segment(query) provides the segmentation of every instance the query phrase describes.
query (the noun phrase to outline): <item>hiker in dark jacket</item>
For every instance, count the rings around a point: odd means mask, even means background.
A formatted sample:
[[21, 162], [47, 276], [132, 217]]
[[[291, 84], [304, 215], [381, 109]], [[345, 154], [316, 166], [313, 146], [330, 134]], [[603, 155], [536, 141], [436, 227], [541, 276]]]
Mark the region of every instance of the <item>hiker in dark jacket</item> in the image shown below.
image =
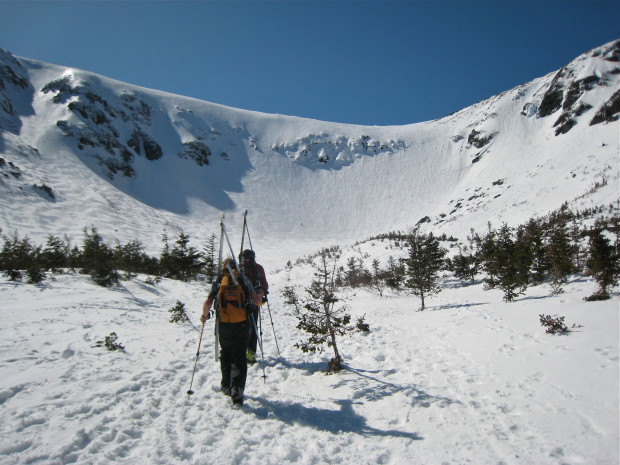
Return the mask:
[[215, 283], [203, 306], [201, 321], [206, 322], [210, 317], [210, 311], [213, 301], [217, 302], [216, 308], [217, 314], [216, 323], [218, 327], [220, 349], [221, 383], [221, 389], [224, 394], [231, 396], [233, 404], [243, 405], [247, 371], [246, 349], [249, 343], [251, 323], [248, 319], [246, 309], [246, 298], [248, 291], [242, 283], [236, 270], [232, 269], [233, 263], [232, 259], [225, 259], [222, 265], [222, 277], [219, 282]]
[[240, 260], [242, 260], [241, 265], [244, 273], [253, 287], [258, 297], [253, 304], [248, 306], [248, 312], [254, 320], [250, 322], [250, 339], [246, 355], [248, 363], [254, 364], [256, 360], [255, 354], [257, 350], [258, 336], [256, 331], [259, 327], [260, 316], [259, 314], [260, 306], [265, 302], [269, 287], [263, 267], [255, 261], [255, 254], [253, 250], [247, 249], [241, 253]]

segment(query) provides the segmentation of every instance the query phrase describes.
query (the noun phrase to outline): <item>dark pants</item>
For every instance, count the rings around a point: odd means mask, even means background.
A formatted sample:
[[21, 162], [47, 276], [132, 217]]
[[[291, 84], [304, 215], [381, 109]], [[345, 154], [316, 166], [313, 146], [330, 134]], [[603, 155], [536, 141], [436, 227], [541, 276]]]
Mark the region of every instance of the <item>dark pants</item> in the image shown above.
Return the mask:
[[250, 330], [250, 323], [247, 321], [239, 323], [219, 323], [220, 361], [222, 378], [221, 385], [223, 389], [228, 389], [233, 391], [233, 388], [238, 388], [242, 394], [245, 387], [247, 372], [246, 348], [249, 342]]
[[[248, 313], [248, 317], [250, 320], [250, 335], [248, 347], [251, 351], [252, 350], [255, 354], [257, 350], [258, 336], [256, 332], [256, 329], [260, 330], [259, 313], [259, 307], [252, 305], [247, 308]], [[253, 322], [251, 321], [253, 317]]]

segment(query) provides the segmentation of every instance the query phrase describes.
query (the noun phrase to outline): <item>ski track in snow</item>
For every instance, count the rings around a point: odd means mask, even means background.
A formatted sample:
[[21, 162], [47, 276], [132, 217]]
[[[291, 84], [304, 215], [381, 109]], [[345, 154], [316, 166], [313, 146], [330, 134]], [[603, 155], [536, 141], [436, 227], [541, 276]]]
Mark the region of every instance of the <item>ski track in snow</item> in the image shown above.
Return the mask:
[[[550, 464], [611, 463], [617, 457], [618, 365], [618, 300], [593, 306], [579, 300], [593, 283], [575, 282], [564, 296], [550, 298], [543, 285], [511, 305], [502, 303], [500, 293], [481, 290], [481, 285], [448, 288], [430, 300], [427, 311], [417, 312], [418, 298], [388, 295], [382, 299], [360, 291], [350, 301], [354, 316], [365, 314], [372, 330], [368, 333], [340, 339], [347, 369], [336, 376], [321, 373], [330, 354], [304, 355], [292, 345], [300, 340], [295, 318], [284, 308], [275, 290], [281, 277], [275, 275], [271, 306], [282, 355], [278, 357], [267, 312], [263, 316], [265, 381], [260, 362], [249, 369], [246, 404], [236, 409], [219, 391], [219, 366], [214, 362], [212, 325], [206, 325], [191, 397], [186, 394], [194, 365], [199, 331], [195, 324], [171, 324], [167, 310], [181, 299], [195, 322], [204, 296], [204, 285], [165, 282], [154, 288], [135, 279], [111, 290], [92, 285], [85, 276], [61, 275], [39, 286], [0, 282], [3, 298], [3, 322], [0, 328], [0, 408], [2, 412], [0, 455], [1, 464], [165, 464], [180, 463], [203, 464], [422, 464], [435, 463]], [[556, 312], [585, 327], [567, 336], [545, 335], [537, 314]], [[114, 330], [127, 351], [109, 352], [94, 345]], [[615, 322], [615, 333], [607, 330]]]

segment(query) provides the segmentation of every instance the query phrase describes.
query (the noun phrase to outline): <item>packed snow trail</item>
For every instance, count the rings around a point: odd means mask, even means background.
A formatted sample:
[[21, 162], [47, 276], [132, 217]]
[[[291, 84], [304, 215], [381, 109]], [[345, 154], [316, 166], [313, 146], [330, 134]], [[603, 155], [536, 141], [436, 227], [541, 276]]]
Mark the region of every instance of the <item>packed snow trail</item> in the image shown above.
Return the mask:
[[[412, 296], [375, 297], [360, 290], [349, 302], [354, 316], [365, 314], [372, 331], [340, 340], [347, 370], [327, 377], [322, 371], [331, 354], [305, 355], [293, 346], [303, 336], [295, 329], [296, 321], [274, 290], [270, 298], [282, 355], [278, 357], [272, 333], [263, 330], [267, 382], [263, 384], [260, 364], [249, 369], [246, 404], [241, 408], [231, 408], [230, 399], [219, 392], [219, 365], [213, 361], [212, 326], [207, 324], [191, 396], [187, 396], [200, 328], [197, 319], [206, 290], [204, 284], [186, 284], [165, 280], [155, 288], [136, 278], [110, 290], [95, 286], [86, 276], [62, 275], [37, 286], [0, 281], [3, 301], [0, 335], [0, 436], [0, 462], [4, 465], [31, 464], [174, 464], [416, 464], [443, 463], [566, 464], [611, 464], [618, 459], [618, 293], [610, 302], [586, 303], [580, 299], [594, 288], [591, 281], [575, 280], [561, 297], [550, 297], [546, 285], [528, 290], [528, 295], [511, 304], [501, 303], [501, 293], [448, 282], [443, 292], [428, 301], [428, 311], [416, 312], [420, 300]], [[548, 336], [538, 322], [539, 313], [565, 314], [568, 324], [582, 325], [567, 336]], [[169, 311], [179, 299], [195, 322], [181, 325], [169, 323]], [[114, 331], [126, 350], [109, 352], [95, 344]], [[275, 290], [285, 284], [282, 272], [271, 279]]]

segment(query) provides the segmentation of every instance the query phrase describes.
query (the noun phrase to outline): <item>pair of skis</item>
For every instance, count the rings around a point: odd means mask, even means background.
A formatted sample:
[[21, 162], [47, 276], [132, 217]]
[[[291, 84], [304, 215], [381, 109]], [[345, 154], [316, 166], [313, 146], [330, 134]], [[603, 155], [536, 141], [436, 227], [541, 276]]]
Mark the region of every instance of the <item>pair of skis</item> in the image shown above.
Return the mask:
[[[244, 287], [251, 293], [255, 292], [253, 285], [246, 276], [243, 261], [240, 263], [237, 262], [231, 242], [228, 236], [224, 222], [224, 214], [222, 214], [220, 224], [221, 229], [218, 270], [220, 270], [218, 276], [218, 283], [221, 278], [221, 269], [223, 246], [224, 239], [226, 240], [232, 259], [234, 267], [238, 274], [239, 278], [243, 280]], [[264, 358], [264, 354], [262, 340], [262, 332], [259, 333], [257, 324], [252, 313], [249, 313], [249, 319], [252, 325], [252, 329], [257, 336], [261, 354], [263, 374], [263, 380], [266, 381]], [[251, 250], [252, 248], [251, 240], [247, 223], [247, 217], [248, 211], [243, 212], [243, 224], [240, 251], [240, 256], [244, 249], [245, 237], [247, 233]], [[219, 361], [219, 317], [215, 325], [214, 350], [214, 355], [215, 361]], [[235, 279], [231, 269], [229, 268], [230, 275]], [[253, 302], [253, 298], [249, 295], [249, 300]]]
[[[246, 210], [243, 216], [244, 218], [242, 234], [241, 245], [240, 249], [242, 254], [244, 249], [244, 245], [245, 235], [247, 234], [249, 246], [252, 251], [253, 249], [251, 238], [249, 230], [247, 223], [247, 215], [248, 211]], [[274, 334], [274, 338], [276, 345], [278, 356], [281, 357], [277, 338], [270, 309], [269, 301], [267, 299], [266, 302], [270, 318], [271, 324]], [[261, 351], [261, 355], [263, 354], [262, 333], [262, 319], [260, 325], [260, 334], [257, 330], [257, 335], [259, 335], [259, 342]], [[254, 288], [246, 277], [246, 282], [250, 288], [250, 292], [254, 292]], [[245, 265], [241, 263], [241, 272], [246, 271], [243, 269]], [[254, 325], [256, 331], [256, 322], [252, 320]], [[245, 279], [245, 273], [243, 273]]]
[[[250, 289], [250, 293], [253, 289], [253, 286], [248, 286], [248, 281], [243, 269], [243, 265], [240, 266], [237, 261], [224, 224], [224, 214], [222, 214], [220, 220], [220, 240], [218, 260], [217, 271], [218, 269], [217, 282], [220, 282], [222, 275], [222, 264], [223, 258], [224, 238], [228, 245], [235, 269], [237, 272], [239, 277], [244, 280], [245, 287]], [[214, 356], [216, 363], [219, 359], [219, 318], [216, 318], [215, 331]], [[247, 226], [247, 217], [248, 211], [246, 210], [243, 214], [244, 221], [243, 226], [243, 231], [241, 245], [241, 253], [243, 248], [245, 233]], [[231, 277], [235, 280], [234, 274], [230, 268], [229, 270]]]

